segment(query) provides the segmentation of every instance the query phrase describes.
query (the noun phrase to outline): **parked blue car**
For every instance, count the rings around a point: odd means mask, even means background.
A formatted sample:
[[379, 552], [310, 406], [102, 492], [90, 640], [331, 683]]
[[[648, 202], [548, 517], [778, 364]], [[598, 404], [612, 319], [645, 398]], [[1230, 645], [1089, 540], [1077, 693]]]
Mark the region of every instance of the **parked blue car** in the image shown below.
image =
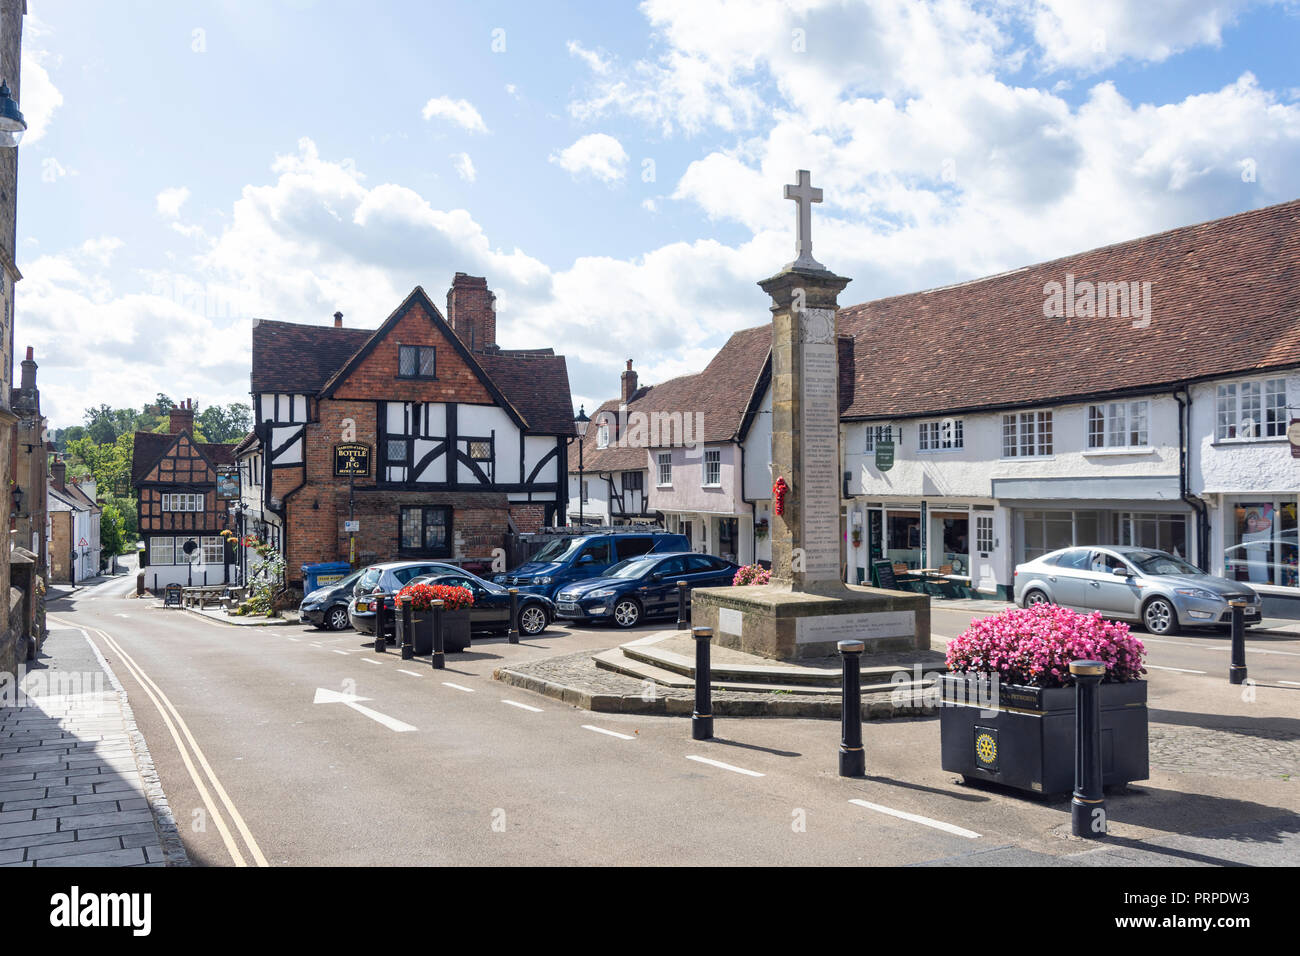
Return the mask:
[[689, 551], [690, 544], [684, 535], [661, 532], [608, 532], [562, 538], [548, 544], [528, 562], [509, 572], [495, 577], [494, 581], [507, 587], [515, 587], [522, 593], [537, 594], [552, 598], [564, 585], [600, 576], [613, 566], [627, 559], [653, 553], [658, 554]]
[[648, 555], [627, 560], [609, 569], [604, 576], [567, 585], [556, 593], [556, 617], [582, 622], [611, 620], [620, 627], [629, 628], [648, 618], [676, 615], [678, 607], [677, 581], [687, 581], [691, 588], [730, 586], [738, 568], [736, 564], [714, 556], [687, 552], [667, 555]]

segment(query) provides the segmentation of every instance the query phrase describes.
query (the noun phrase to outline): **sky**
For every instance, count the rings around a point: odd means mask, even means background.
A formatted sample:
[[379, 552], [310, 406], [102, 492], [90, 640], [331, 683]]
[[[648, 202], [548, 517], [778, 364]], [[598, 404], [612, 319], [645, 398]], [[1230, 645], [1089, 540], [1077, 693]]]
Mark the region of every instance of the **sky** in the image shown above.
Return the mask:
[[498, 298], [498, 340], [505, 348], [550, 346], [566, 356], [575, 406], [616, 396], [625, 359], [634, 359], [643, 385], [700, 370], [731, 332], [768, 321], [768, 301], [756, 284], [794, 258], [794, 208], [781, 191], [805, 167], [826, 197], [814, 210], [814, 256], [851, 281], [841, 305], [958, 282], [1122, 240], [1300, 197], [1300, 3], [1239, 0], [992, 0], [649, 0], [643, 3], [440, 3], [388, 0], [27, 1], [20, 103], [30, 127], [20, 148], [15, 351], [35, 346], [44, 410], [55, 428], [79, 423], [90, 405], [141, 406], [159, 392], [205, 405], [248, 400], [251, 323], [256, 318], [308, 323], [377, 327], [417, 284], [441, 305], [456, 271], [485, 276]]

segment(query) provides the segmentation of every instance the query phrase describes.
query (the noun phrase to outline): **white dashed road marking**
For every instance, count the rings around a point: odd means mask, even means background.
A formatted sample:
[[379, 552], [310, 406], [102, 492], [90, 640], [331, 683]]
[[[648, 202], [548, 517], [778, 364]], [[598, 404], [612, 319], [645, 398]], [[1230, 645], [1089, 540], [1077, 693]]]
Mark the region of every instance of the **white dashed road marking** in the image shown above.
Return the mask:
[[583, 729], [625, 740], [631, 740], [635, 739], [633, 736], [620, 733], [591, 725], [582, 725]]
[[1283, 680], [1279, 680], [1278, 683], [1285, 684], [1291, 686], [1295, 686], [1300, 687], [1300, 682], [1291, 681]]
[[764, 777], [763, 773], [758, 772], [734, 766], [726, 763], [695, 755], [687, 755], [686, 759], [698, 762], [740, 774], [755, 777]]
[[542, 709], [510, 700], [502, 700], [503, 703], [532, 712], [542, 712]]
[[420, 673], [400, 668], [398, 668], [398, 672], [409, 675], [415, 677], [423, 677]]
[[346, 656], [350, 653], [347, 651], [337, 649], [333, 649], [333, 652]]
[[360, 659], [365, 663], [369, 663], [373, 665], [378, 665], [378, 662], [368, 657], [364, 657]]
[[450, 687], [461, 691], [471, 693], [475, 692], [473, 689], [449, 682], [442, 682], [444, 686]]
[[894, 809], [859, 799], [851, 799], [850, 803], [885, 814], [938, 829], [961, 837], [973, 839], [981, 837], [978, 833], [958, 826], [907, 812]]
[[1152, 669], [1175, 672], [1203, 675], [1207, 673], [1206, 671], [1160, 666], [1147, 663], [1145, 666], [1149, 669]]

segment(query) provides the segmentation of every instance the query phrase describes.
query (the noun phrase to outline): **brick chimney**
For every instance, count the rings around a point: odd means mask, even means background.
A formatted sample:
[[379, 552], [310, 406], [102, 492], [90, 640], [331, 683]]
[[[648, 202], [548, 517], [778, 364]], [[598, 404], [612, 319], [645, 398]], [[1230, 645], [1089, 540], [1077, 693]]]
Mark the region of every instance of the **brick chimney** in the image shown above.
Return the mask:
[[626, 370], [621, 374], [622, 393], [622, 403], [625, 405], [630, 402], [638, 387], [638, 375], [633, 369], [633, 359], [628, 359], [626, 363]]
[[191, 399], [185, 399], [169, 411], [169, 433], [175, 435], [187, 430], [192, 433], [194, 421], [194, 411]]
[[457, 272], [447, 296], [447, 320], [465, 346], [472, 352], [491, 352], [497, 350], [496, 335], [495, 295], [489, 290], [486, 279]]
[[34, 348], [29, 345], [26, 349], [26, 356], [21, 365], [20, 388], [24, 390], [34, 390], [36, 387], [36, 377], [37, 365], [34, 360]]
[[62, 492], [66, 490], [66, 462], [56, 457], [54, 461], [50, 464], [50, 479], [55, 489]]
[[343, 313], [340, 311], [336, 311], [333, 316], [334, 320], [334, 328], [343, 328]]

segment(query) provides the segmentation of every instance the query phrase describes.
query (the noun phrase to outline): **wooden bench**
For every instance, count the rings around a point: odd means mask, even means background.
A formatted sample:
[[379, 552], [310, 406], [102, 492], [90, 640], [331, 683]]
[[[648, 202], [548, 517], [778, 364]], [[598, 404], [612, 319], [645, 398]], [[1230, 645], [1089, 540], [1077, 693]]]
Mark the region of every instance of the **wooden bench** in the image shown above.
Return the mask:
[[210, 603], [220, 603], [226, 590], [226, 585], [215, 586], [185, 587], [182, 596], [182, 607], [190, 607], [196, 604], [200, 609], [204, 608]]

